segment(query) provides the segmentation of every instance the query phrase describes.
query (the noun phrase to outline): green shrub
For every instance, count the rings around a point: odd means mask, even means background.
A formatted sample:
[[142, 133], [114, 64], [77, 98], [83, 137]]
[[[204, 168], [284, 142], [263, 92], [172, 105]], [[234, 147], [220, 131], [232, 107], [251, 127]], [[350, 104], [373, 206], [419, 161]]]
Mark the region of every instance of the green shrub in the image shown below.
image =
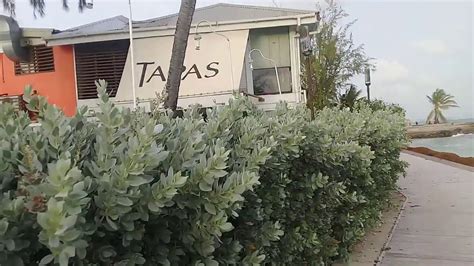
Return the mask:
[[99, 83], [100, 111], [95, 120], [87, 119], [85, 107], [70, 119], [42, 98], [25, 93], [29, 108], [39, 111], [40, 126], [30, 126], [29, 118], [6, 103], [0, 106], [0, 265], [62, 264], [95, 265], [198, 265], [275, 263], [280, 264], [325, 264], [337, 257], [345, 257], [352, 244], [363, 236], [367, 227], [375, 223], [405, 165], [399, 159], [400, 148], [406, 142], [402, 116], [389, 110], [374, 110], [362, 105], [354, 113], [332, 109], [322, 110], [313, 121], [304, 108], [290, 109], [282, 104], [274, 113], [261, 111], [244, 99], [231, 100], [227, 106], [208, 110], [205, 122], [197, 108], [186, 111], [182, 118], [173, 118], [171, 114], [156, 112], [152, 115], [115, 107], [105, 93], [105, 83]]
[[[405, 163], [399, 160], [400, 151], [407, 141], [405, 131], [403, 116], [390, 110], [373, 111], [368, 105], [360, 105], [357, 111], [340, 110], [336, 108], [324, 110], [318, 113], [314, 121], [300, 119], [308, 116], [302, 110], [299, 115], [289, 114], [299, 118], [298, 122], [293, 117], [293, 135], [299, 141], [294, 148], [279, 144], [272, 158], [261, 169], [260, 175], [261, 185], [256, 188], [255, 192], [247, 192], [246, 201], [252, 201], [242, 210], [236, 231], [246, 245], [258, 250], [265, 254], [268, 262], [299, 265], [310, 264], [320, 265], [330, 263], [335, 258], [346, 258], [349, 248], [364, 235], [367, 229], [378, 221], [381, 211], [386, 205], [391, 192], [396, 188], [396, 181], [399, 175], [404, 173]], [[281, 235], [279, 241], [269, 241], [261, 236], [269, 235], [264, 230], [275, 230], [268, 225], [277, 225]]]
[[384, 102], [384, 101], [376, 99], [369, 101], [366, 100], [368, 99], [361, 99], [363, 100], [357, 102], [355, 106], [356, 109], [360, 109], [368, 106], [372, 111], [386, 110], [392, 113], [397, 113], [403, 116], [407, 115], [406, 114], [404, 109], [397, 104]]

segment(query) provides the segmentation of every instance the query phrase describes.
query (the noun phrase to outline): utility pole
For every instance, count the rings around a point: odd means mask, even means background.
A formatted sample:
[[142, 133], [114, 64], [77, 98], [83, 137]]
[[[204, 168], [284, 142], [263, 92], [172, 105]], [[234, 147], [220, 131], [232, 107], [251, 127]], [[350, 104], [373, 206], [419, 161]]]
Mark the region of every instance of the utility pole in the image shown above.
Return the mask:
[[131, 0], [128, 1], [129, 7], [129, 28], [130, 56], [131, 76], [132, 84], [132, 88], [133, 106], [133, 110], [136, 110], [137, 108], [136, 86], [135, 83], [135, 67], [134, 52], [133, 31], [132, 7], [131, 1]]

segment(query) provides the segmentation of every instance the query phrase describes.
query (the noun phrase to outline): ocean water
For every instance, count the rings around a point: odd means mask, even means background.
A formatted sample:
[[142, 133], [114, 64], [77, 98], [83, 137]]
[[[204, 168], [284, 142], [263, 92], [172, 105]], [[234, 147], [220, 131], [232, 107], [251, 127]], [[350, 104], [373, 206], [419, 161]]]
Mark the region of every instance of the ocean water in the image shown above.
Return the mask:
[[450, 137], [443, 138], [421, 139], [416, 139], [412, 140], [411, 147], [426, 147], [436, 151], [454, 153], [460, 156], [465, 157], [474, 157], [474, 134], [460, 134]]
[[[474, 123], [474, 118], [465, 118], [463, 119], [448, 119], [447, 123], [450, 124], [452, 123], [457, 124], [470, 123]], [[414, 125], [417, 121], [419, 125], [424, 125], [426, 121], [426, 118], [422, 119], [418, 119], [411, 121], [413, 125]]]

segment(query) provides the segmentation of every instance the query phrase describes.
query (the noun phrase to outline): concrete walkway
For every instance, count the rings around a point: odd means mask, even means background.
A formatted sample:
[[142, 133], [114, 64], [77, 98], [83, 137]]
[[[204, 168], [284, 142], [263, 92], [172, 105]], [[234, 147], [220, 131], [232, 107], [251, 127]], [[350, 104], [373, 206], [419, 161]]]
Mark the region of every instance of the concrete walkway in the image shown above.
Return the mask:
[[408, 198], [408, 202], [397, 227], [389, 244], [389, 248], [382, 261], [382, 266], [421, 265], [434, 266], [441, 265], [445, 266], [474, 265], [474, 172], [407, 154], [402, 154], [402, 159], [410, 163], [407, 177], [400, 180], [399, 185]]

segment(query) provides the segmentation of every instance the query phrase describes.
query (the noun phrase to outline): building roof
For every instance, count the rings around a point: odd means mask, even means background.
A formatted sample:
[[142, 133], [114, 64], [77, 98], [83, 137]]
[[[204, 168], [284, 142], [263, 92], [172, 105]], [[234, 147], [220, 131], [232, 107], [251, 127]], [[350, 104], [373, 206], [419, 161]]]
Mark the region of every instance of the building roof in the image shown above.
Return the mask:
[[121, 15], [83, 25], [65, 30], [56, 32], [58, 33], [53, 34], [53, 38], [66, 38], [80, 36], [85, 36], [123, 30], [128, 28], [128, 18]]
[[[311, 13], [314, 11], [270, 7], [256, 6], [240, 5], [220, 3], [196, 9], [193, 18], [193, 24], [203, 20], [214, 22], [249, 21], [260, 19], [294, 16], [302, 15]], [[128, 18], [121, 16], [114, 17], [91, 23], [72, 28], [55, 33], [50, 39], [63, 39], [102, 34], [128, 31]], [[141, 28], [173, 27], [177, 24], [178, 13], [147, 20], [133, 22], [133, 28]]]
[[[274, 18], [279, 17], [301, 15], [310, 13], [313, 11], [281, 8], [258, 6], [241, 5], [220, 3], [218, 4], [212, 5], [196, 9], [193, 18], [193, 24], [200, 22], [198, 21], [207, 20], [213, 22], [248, 20], [252, 20], [266, 18]], [[175, 26], [178, 18], [178, 13], [170, 15], [156, 18], [142, 21], [134, 22], [134, 27], [152, 27], [171, 26]]]

